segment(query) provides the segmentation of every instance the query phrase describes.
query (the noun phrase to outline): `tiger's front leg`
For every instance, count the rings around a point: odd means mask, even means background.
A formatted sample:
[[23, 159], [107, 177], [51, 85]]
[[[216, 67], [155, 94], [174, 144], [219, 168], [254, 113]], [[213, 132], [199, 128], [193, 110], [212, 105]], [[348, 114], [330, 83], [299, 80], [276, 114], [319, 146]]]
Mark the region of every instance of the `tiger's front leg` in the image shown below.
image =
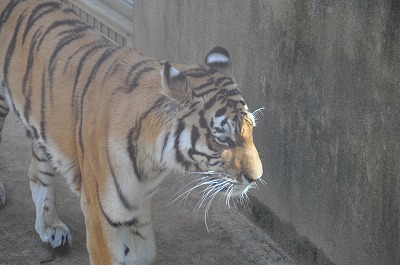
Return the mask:
[[150, 265], [155, 258], [156, 253], [155, 240], [152, 224], [151, 215], [150, 200], [142, 204], [141, 208], [135, 212], [136, 217], [134, 222], [114, 222], [110, 219], [116, 216], [108, 216], [102, 207], [97, 195], [89, 191], [81, 193], [81, 208], [84, 213], [87, 235], [87, 245], [91, 264], [102, 265], [120, 264], [129, 265]]
[[31, 163], [28, 174], [30, 182], [32, 197], [36, 207], [36, 214], [35, 229], [43, 242], [48, 243], [54, 248], [71, 243], [71, 236], [68, 227], [59, 219], [56, 208], [55, 194], [53, 182], [54, 182], [54, 169], [43, 151], [39, 148], [33, 145]]

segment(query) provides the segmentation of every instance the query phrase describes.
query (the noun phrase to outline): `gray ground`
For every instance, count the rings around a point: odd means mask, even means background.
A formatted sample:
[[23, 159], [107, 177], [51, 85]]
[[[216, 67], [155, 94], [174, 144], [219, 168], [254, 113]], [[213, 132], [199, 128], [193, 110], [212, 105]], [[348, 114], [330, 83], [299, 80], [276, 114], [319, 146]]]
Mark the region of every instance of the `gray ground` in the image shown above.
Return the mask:
[[[154, 199], [153, 214], [158, 251], [157, 259], [155, 264], [185, 265], [190, 264], [238, 264], [242, 265], [253, 264], [261, 264], [284, 265], [295, 264], [290, 257], [265, 234], [261, 229], [232, 207], [228, 209], [224, 204], [223, 200], [218, 201], [211, 207], [207, 221], [209, 233], [206, 229], [203, 212], [199, 213], [195, 221], [195, 215], [192, 211], [199, 198], [194, 192], [185, 205], [179, 204], [166, 205], [174, 199], [173, 195], [188, 181], [184, 179], [175, 180], [171, 178], [163, 183]], [[14, 114], [10, 114], [5, 125], [2, 135], [3, 141], [0, 145], [0, 177], [4, 182], [7, 193], [6, 207], [0, 209], [0, 265], [7, 264], [89, 264], [85, 241], [85, 230], [83, 217], [79, 205], [79, 200], [67, 187], [62, 176], [57, 179], [58, 195], [57, 200], [59, 216], [68, 226], [72, 234], [73, 242], [70, 246], [54, 249], [41, 242], [34, 229], [35, 212], [30, 193], [27, 172], [30, 154], [29, 143], [22, 126]]]

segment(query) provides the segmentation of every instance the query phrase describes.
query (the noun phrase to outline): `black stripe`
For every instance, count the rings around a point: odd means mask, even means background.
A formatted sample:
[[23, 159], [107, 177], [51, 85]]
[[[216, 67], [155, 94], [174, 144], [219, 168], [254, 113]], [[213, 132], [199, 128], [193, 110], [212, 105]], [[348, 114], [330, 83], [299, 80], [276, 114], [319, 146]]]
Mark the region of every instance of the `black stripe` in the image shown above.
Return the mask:
[[88, 47], [92, 47], [93, 45], [93, 43], [88, 43], [90, 44], [87, 44], [83, 46], [78, 46], [76, 50], [70, 55], [69, 56], [66, 60], [62, 60], [64, 61], [64, 66], [63, 73], [66, 74], [66, 70], [67, 70], [69, 64], [74, 56], [75, 56], [80, 52], [81, 52], [87, 48]]
[[127, 93], [131, 93], [139, 84], [140, 77], [141, 79], [143, 75], [156, 69], [152, 67], [146, 67], [136, 73], [134, 78], [131, 83], [127, 87], [125, 92]]
[[239, 119], [238, 115], [235, 115], [232, 120], [235, 122], [233, 123], [237, 123], [240, 125], [238, 126], [233, 127], [235, 128], [235, 134], [239, 134], [239, 132], [241, 129], [241, 121], [238, 121], [238, 117]]
[[24, 108], [24, 116], [27, 123], [28, 125], [30, 120], [31, 104], [31, 100], [32, 88], [30, 85], [30, 88], [28, 92], [28, 96], [27, 94], [26, 97]]
[[104, 48], [104, 44], [100, 44], [96, 45], [90, 45], [88, 46], [92, 48], [90, 49], [83, 54], [79, 61], [78, 67], [76, 67], [76, 71], [73, 88], [72, 95], [71, 104], [72, 109], [75, 113], [75, 117], [77, 120], [78, 116], [77, 103], [76, 92], [77, 86], [81, 73], [83, 72], [82, 69], [87, 59], [89, 59], [92, 54], [101, 49]]
[[134, 172], [139, 181], [142, 182], [143, 180], [142, 172], [139, 172], [139, 171], [136, 158], [137, 156], [137, 154], [136, 145], [132, 143], [132, 140], [134, 132], [134, 128], [131, 128], [128, 135], [128, 149], [127, 149], [131, 162], [132, 165], [134, 169]]
[[189, 106], [189, 109], [195, 110], [194, 109], [196, 106], [197, 105], [201, 103], [198, 101], [197, 101], [193, 103]]
[[213, 88], [212, 88], [204, 92], [197, 94], [193, 92], [192, 95], [196, 97], [202, 97], [219, 89], [215, 87]]
[[197, 141], [200, 137], [199, 131], [197, 127], [193, 125], [192, 127], [191, 134], [191, 144], [193, 149], [195, 149], [195, 146]]
[[39, 135], [38, 131], [35, 127], [31, 126], [31, 128], [33, 132], [33, 136], [35, 139], [39, 139]]
[[116, 222], [111, 219], [106, 213], [101, 203], [98, 187], [98, 185], [96, 185], [97, 193], [97, 197], [101, 211], [103, 215], [109, 224], [114, 227], [129, 226], [127, 227], [131, 226], [136, 225], [138, 222], [136, 218], [133, 218], [130, 220], [122, 222]]
[[[207, 130], [206, 135], [206, 139], [210, 139], [211, 135], [211, 129], [210, 129], [204, 116], [205, 113], [204, 110], [200, 110], [198, 114], [200, 115], [199, 123], [201, 127], [206, 129]], [[210, 150], [215, 151], [215, 150], [211, 144], [211, 141], [207, 141], [207, 145]]]
[[35, 183], [39, 182], [41, 186], [42, 185], [44, 187], [46, 187], [50, 185], [46, 183], [45, 183], [40, 179], [38, 178], [33, 179], [35, 180], [30, 180]]
[[49, 80], [50, 86], [49, 84], [50, 94], [50, 99], [51, 103], [53, 102], [53, 98], [52, 94], [53, 88], [53, 84], [55, 69], [57, 65], [56, 63], [57, 61], [57, 56], [61, 50], [74, 41], [78, 40], [85, 36], [84, 34], [78, 34], [74, 35], [70, 35], [60, 40], [57, 45], [53, 51], [51, 55], [48, 64]]
[[0, 32], [2, 27], [3, 26], [10, 16], [15, 7], [20, 3], [24, 2], [22, 1], [14, 0], [16, 1], [10, 1], [6, 7], [3, 11], [0, 16]]
[[181, 118], [179, 119], [178, 123], [177, 128], [174, 135], [175, 139], [174, 146], [175, 151], [175, 155], [176, 161], [180, 163], [184, 166], [185, 170], [188, 170], [190, 165], [190, 163], [184, 160], [184, 157], [181, 151], [179, 146], [180, 144], [179, 137], [180, 139], [181, 134], [185, 128], [185, 123], [184, 119], [185, 119], [196, 111], [197, 110], [193, 109], [192, 110]]
[[26, 129], [26, 137], [30, 139], [32, 138], [32, 134], [30, 130], [28, 129]]
[[81, 108], [83, 104], [83, 98], [84, 98], [91, 83], [94, 79], [95, 79], [98, 72], [103, 63], [104, 63], [108, 60], [110, 56], [118, 50], [118, 47], [108, 47], [101, 55], [93, 67], [88, 79], [87, 80], [82, 93], [81, 102]]
[[219, 157], [217, 156], [211, 156], [206, 154], [202, 152], [197, 151], [195, 148], [190, 148], [188, 151], [188, 155], [189, 155], [191, 159], [197, 162], [199, 162], [192, 156], [197, 155], [198, 155], [206, 158], [208, 162], [212, 159], [215, 159]]
[[160, 155], [161, 159], [165, 156], [164, 155], [168, 141], [170, 134], [170, 132], [168, 132], [164, 139], [164, 140], [162, 148], [161, 157]]
[[54, 69], [54, 65], [56, 61], [56, 58], [59, 52], [69, 44], [74, 41], [77, 40], [82, 39], [80, 38], [87, 36], [85, 35], [81, 33], [82, 34], [77, 34], [69, 35], [63, 38], [61, 38], [57, 45], [54, 49], [51, 55], [49, 60], [49, 64], [48, 68], [49, 72], [52, 72]]
[[231, 89], [233, 90], [229, 90], [226, 92], [226, 96], [228, 97], [240, 95], [242, 94], [236, 89]]
[[40, 37], [42, 27], [40, 27], [35, 33], [30, 44], [30, 49], [29, 49], [27, 65], [23, 79], [22, 88], [23, 93], [25, 96], [24, 116], [28, 124], [30, 119], [29, 118], [31, 110], [31, 103], [32, 87], [30, 84], [28, 92], [26, 95], [26, 91], [28, 79], [33, 68], [34, 54], [34, 48], [37, 42], [37, 39], [39, 35]]
[[137, 121], [135, 125], [135, 134], [133, 139], [131, 139], [135, 142], [137, 142], [141, 132], [142, 126], [144, 120], [149, 114], [155, 110], [161, 108], [165, 101], [165, 97], [161, 97], [155, 101], [152, 107], [147, 110], [147, 111], [143, 113]]
[[125, 247], [124, 254], [126, 256], [127, 256], [130, 250], [129, 247], [128, 248], [125, 244], [124, 247]]
[[125, 84], [128, 84], [132, 74], [134, 73], [134, 71], [142, 65], [148, 62], [150, 60], [144, 60], [142, 61], [141, 61], [131, 66], [128, 72], [126, 77]]
[[216, 111], [215, 116], [215, 117], [219, 117], [225, 114], [227, 110], [227, 108], [225, 107], [222, 108]]
[[128, 148], [127, 150], [135, 173], [139, 181], [143, 181], [145, 178], [142, 173], [141, 170], [139, 170], [136, 159], [137, 155], [136, 144], [140, 136], [141, 131], [143, 122], [148, 115], [155, 110], [161, 107], [164, 102], [165, 98], [164, 97], [160, 97], [153, 105], [153, 106], [143, 113], [140, 117], [136, 122], [134, 127], [130, 129], [127, 140], [128, 142]]
[[208, 81], [198, 86], [193, 88], [193, 90], [199, 90], [212, 85], [215, 83], [211, 81]]
[[215, 104], [217, 97], [217, 95], [213, 96], [204, 106], [204, 110], [208, 110], [209, 109]]
[[215, 166], [222, 161], [217, 161], [213, 163], [209, 163], [210, 168], [211, 167]]
[[43, 72], [42, 77], [41, 96], [41, 112], [40, 129], [40, 133], [43, 140], [46, 141], [46, 119], [45, 115], [46, 109], [46, 94], [45, 79], [45, 75]]
[[[198, 65], [198, 68], [189, 69], [181, 72], [182, 73], [186, 76], [188, 77], [195, 78], [202, 78], [207, 76], [211, 77], [209, 76], [213, 74], [217, 71], [214, 69], [207, 69], [203, 66], [202, 65]], [[214, 83], [213, 79], [211, 78], [207, 81], [211, 81]]]
[[13, 105], [13, 109], [18, 118], [21, 118], [20, 112], [17, 110], [14, 103], [12, 103]]
[[34, 54], [34, 49], [37, 43], [37, 38], [40, 36], [42, 27], [40, 27], [35, 33], [31, 41], [28, 55], [27, 66], [25, 70], [25, 74], [23, 79], [22, 88], [23, 94], [25, 95], [26, 90], [26, 86], [29, 75], [29, 74], [33, 68]]
[[54, 173], [43, 171], [39, 170], [39, 172], [38, 170], [39, 174], [45, 175], [50, 177], [54, 177]]
[[8, 73], [11, 60], [14, 53], [14, 50], [16, 46], [17, 37], [20, 29], [21, 24], [25, 17], [24, 12], [25, 14], [25, 10], [22, 15], [20, 15], [17, 21], [15, 28], [14, 33], [11, 40], [9, 45], [7, 51], [4, 62], [3, 70], [4, 76], [4, 81], [7, 87], [8, 87]]
[[209, 75], [205, 72], [194, 72], [190, 73], [184, 73], [185, 76], [192, 78], [202, 78], [207, 76]]
[[79, 135], [79, 143], [82, 151], [84, 154], [85, 149], [84, 149], [82, 132], [83, 132], [82, 128], [83, 120], [83, 109], [84, 99], [86, 95], [88, 89], [91, 83], [95, 78], [97, 74], [98, 71], [103, 63], [107, 61], [112, 54], [116, 51], [118, 47], [109, 47], [103, 52], [93, 67], [88, 79], [87, 80], [82, 92], [80, 106], [80, 110], [81, 110], [80, 114]]
[[217, 79], [216, 78], [215, 82], [217, 86], [221, 84], [223, 82], [227, 80], [232, 82], [232, 79], [229, 77], [221, 77]]
[[216, 101], [222, 101], [220, 102], [221, 104], [225, 103], [226, 100], [226, 96], [224, 94], [220, 93], [218, 93], [218, 95], [216, 99]]
[[195, 154], [199, 154], [200, 153], [196, 152], [196, 143], [200, 137], [199, 131], [197, 127], [193, 125], [192, 127], [191, 134], [191, 142], [192, 148], [188, 150], [188, 154], [191, 158], [193, 160], [198, 162], [198, 161], [194, 159], [193, 155]]
[[[24, 44], [28, 33], [35, 23], [37, 21], [41, 18], [49, 13], [54, 12], [54, 10], [59, 9], [61, 5], [60, 3], [56, 2], [46, 2], [40, 4], [33, 9], [30, 16], [29, 17], [23, 35], [22, 44]], [[38, 14], [41, 10], [42, 9], [47, 8], [50, 7], [51, 9], [43, 11], [42, 13]]]
[[43, 162], [47, 162], [47, 159], [43, 158], [40, 158], [32, 148], [32, 154], [34, 158], [38, 161]]
[[206, 71], [208, 75], [212, 75], [216, 73], [218, 70], [214, 68], [211, 68]]
[[83, 23], [79, 26], [75, 26], [74, 28], [62, 31], [57, 35], [60, 37], [63, 35], [75, 35], [79, 33], [84, 33], [84, 32], [93, 30], [94, 29], [90, 26], [84, 23]]
[[221, 121], [220, 126], [223, 127], [226, 123], [227, 125], [228, 119], [228, 118], [225, 118], [225, 119]]
[[199, 123], [201, 127], [202, 128], [206, 128], [208, 127], [206, 119], [204, 117], [204, 110], [200, 110], [199, 112], [200, 120], [199, 118]]
[[85, 25], [85, 23], [78, 19], [66, 19], [64, 20], [56, 21], [51, 24], [44, 33], [41, 38], [38, 44], [37, 49], [38, 51], [40, 48], [40, 47], [42, 44], [47, 35], [53, 30], [59, 28], [57, 27], [70, 26]]
[[196, 111], [196, 109], [190, 109], [192, 110], [181, 118], [180, 119], [180, 120], [184, 120], [185, 119]]
[[121, 59], [117, 58], [113, 61], [115, 62], [110, 63], [110, 65], [108, 69], [107, 69], [103, 79], [102, 84], [105, 85], [106, 79], [110, 77], [116, 73], [121, 65], [119, 62], [120, 60]]
[[236, 83], [232, 81], [228, 81], [224, 83], [221, 85], [221, 87], [225, 87], [229, 85], [235, 84]]
[[117, 179], [113, 166], [110, 160], [109, 149], [108, 142], [108, 140], [106, 144], [107, 146], [106, 150], [107, 154], [107, 157], [108, 165], [110, 169], [111, 173], [111, 175], [113, 178], [115, 186], [116, 186], [118, 195], [123, 205], [126, 209], [133, 210], [138, 210], [138, 207], [136, 206], [132, 206], [128, 201], [124, 195], [123, 195], [118, 182]]
[[187, 162], [184, 161], [184, 157], [181, 151], [180, 150], [180, 139], [179, 139], [182, 133], [185, 128], [185, 124], [183, 120], [180, 120], [178, 124], [177, 129], [175, 133], [175, 142], [174, 146], [176, 153], [176, 161], [186, 166]]
[[236, 108], [236, 106], [238, 103], [244, 106], [246, 105], [245, 101], [243, 100], [236, 100], [228, 99], [228, 101], [232, 106]]

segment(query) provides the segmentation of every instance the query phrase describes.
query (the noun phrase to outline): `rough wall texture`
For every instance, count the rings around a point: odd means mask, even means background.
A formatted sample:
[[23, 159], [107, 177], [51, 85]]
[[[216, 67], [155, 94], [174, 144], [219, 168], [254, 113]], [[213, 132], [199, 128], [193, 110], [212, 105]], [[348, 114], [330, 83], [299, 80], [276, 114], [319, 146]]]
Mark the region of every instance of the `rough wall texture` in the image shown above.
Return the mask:
[[160, 59], [200, 63], [209, 49], [217, 45], [225, 46], [231, 53], [235, 76], [251, 108], [265, 107], [265, 118], [261, 116], [254, 136], [264, 164], [264, 178], [269, 185], [254, 194], [261, 203], [269, 207], [282, 220], [292, 225], [300, 236], [304, 236], [324, 252], [329, 259], [337, 264], [400, 265], [400, 20], [400, 4], [399, 0], [365, 1], [353, 0], [345, 1], [241, 0], [221, 1], [217, 0], [185, 1], [136, 0], [134, 14], [134, 46]]

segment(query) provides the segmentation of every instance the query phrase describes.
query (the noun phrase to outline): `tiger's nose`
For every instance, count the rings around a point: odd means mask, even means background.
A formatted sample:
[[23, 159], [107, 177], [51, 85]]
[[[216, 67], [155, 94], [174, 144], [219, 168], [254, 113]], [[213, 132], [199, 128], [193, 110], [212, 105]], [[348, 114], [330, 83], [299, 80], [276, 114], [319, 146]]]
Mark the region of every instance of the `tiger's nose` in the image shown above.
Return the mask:
[[261, 176], [262, 175], [258, 176], [253, 175], [255, 176], [250, 175], [252, 174], [247, 173], [243, 173], [242, 176], [243, 179], [249, 181], [247, 182], [252, 183], [258, 180]]

